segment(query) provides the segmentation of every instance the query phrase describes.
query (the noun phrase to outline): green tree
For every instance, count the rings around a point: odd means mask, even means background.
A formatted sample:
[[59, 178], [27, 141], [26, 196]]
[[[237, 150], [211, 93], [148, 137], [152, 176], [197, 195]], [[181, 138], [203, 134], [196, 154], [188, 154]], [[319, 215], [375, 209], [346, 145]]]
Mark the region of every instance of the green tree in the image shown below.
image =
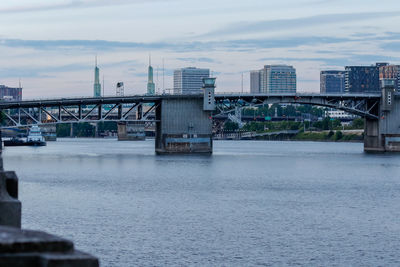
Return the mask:
[[80, 123], [74, 125], [74, 135], [78, 137], [94, 137], [95, 135], [95, 126], [94, 126], [89, 123]]
[[341, 121], [337, 119], [336, 118], [333, 122], [332, 120], [332, 124], [333, 128], [337, 128], [341, 127]]
[[343, 133], [340, 131], [336, 131], [335, 136], [335, 140], [339, 140], [343, 138]]
[[287, 116], [295, 116], [296, 114], [296, 108], [294, 106], [290, 105], [289, 105], [283, 110], [283, 114]]
[[364, 129], [364, 119], [360, 118], [355, 118], [357, 119], [354, 119], [352, 123], [352, 127], [356, 129]]
[[4, 125], [6, 116], [5, 117], [4, 111], [1, 111], [0, 114], [0, 124], [3, 125]]
[[225, 122], [224, 126], [224, 130], [227, 131], [234, 131], [238, 129], [239, 129], [239, 125], [237, 123], [230, 121], [226, 121], [228, 122]]
[[327, 130], [331, 129], [332, 122], [331, 121], [329, 117], [325, 117], [322, 121], [322, 128], [323, 130]]
[[100, 122], [98, 123], [98, 127], [99, 131], [117, 131], [117, 123], [115, 122], [110, 121], [106, 121], [104, 122]]
[[71, 128], [70, 124], [57, 124], [56, 127], [56, 131], [57, 137], [66, 137], [70, 136], [70, 126]]

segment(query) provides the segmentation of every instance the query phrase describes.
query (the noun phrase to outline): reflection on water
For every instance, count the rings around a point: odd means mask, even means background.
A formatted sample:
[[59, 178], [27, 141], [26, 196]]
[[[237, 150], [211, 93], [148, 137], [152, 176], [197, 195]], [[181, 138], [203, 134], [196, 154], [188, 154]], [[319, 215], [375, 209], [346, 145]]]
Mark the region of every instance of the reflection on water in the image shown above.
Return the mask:
[[363, 153], [362, 144], [344, 143], [225, 141], [214, 142], [214, 154], [210, 156], [187, 155], [155, 156], [153, 141], [137, 142], [118, 142], [114, 140], [74, 139], [61, 139], [56, 142], [49, 142], [47, 147], [7, 147], [3, 152], [5, 169], [17, 171], [20, 181], [20, 196], [23, 206], [23, 227], [48, 231], [74, 240], [78, 248], [100, 257], [103, 266], [182, 265], [242, 266], [255, 265], [399, 265], [398, 249], [400, 245], [398, 235], [400, 228], [400, 156], [393, 154], [369, 155]]

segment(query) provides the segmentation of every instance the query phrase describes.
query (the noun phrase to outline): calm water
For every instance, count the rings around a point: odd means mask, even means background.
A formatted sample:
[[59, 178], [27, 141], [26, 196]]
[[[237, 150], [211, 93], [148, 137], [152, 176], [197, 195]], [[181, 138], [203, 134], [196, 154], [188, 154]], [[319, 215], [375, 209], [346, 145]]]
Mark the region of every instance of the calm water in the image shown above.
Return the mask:
[[205, 266], [306, 265], [400, 266], [400, 155], [365, 155], [361, 144], [343, 143], [229, 141], [215, 142], [213, 156], [155, 156], [153, 141], [137, 142], [118, 142], [114, 140], [91, 140], [61, 139], [42, 148], [24, 147], [6, 148], [3, 153], [5, 169], [17, 171], [20, 181], [20, 198], [23, 204], [23, 227], [43, 230], [72, 239], [78, 248], [100, 257], [102, 266], [149, 266], [192, 265]]

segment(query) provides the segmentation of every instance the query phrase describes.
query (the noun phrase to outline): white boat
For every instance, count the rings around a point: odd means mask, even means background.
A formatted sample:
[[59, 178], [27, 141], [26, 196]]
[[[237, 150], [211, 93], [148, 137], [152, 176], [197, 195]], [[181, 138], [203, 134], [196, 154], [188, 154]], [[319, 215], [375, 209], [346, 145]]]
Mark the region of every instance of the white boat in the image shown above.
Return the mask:
[[34, 125], [30, 128], [28, 136], [26, 141], [27, 145], [39, 146], [43, 146], [47, 144], [46, 143], [44, 137], [42, 136], [40, 128], [36, 125]]

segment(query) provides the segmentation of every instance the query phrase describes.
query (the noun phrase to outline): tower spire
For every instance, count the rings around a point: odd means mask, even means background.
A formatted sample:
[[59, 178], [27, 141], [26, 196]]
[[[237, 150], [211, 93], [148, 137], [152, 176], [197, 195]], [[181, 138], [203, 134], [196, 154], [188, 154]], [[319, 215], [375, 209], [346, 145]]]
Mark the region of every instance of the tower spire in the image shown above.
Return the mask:
[[147, 94], [152, 95], [156, 94], [155, 93], [155, 86], [153, 78], [153, 67], [151, 65], [151, 53], [149, 53], [149, 60], [148, 75], [147, 92]]
[[94, 77], [94, 97], [100, 97], [101, 95], [101, 87], [99, 75], [99, 69], [97, 65], [97, 55], [96, 53], [95, 60]]

